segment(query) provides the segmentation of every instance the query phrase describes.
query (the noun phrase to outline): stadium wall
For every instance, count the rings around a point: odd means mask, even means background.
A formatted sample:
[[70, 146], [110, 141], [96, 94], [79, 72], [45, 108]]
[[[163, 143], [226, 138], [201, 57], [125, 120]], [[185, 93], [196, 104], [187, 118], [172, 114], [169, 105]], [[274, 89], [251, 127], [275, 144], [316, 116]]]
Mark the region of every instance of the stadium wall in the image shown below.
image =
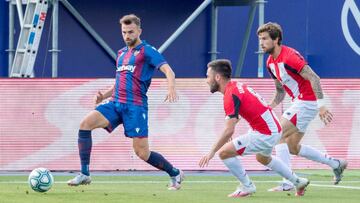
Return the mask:
[[7, 48], [8, 50], [8, 10], [7, 3], [4, 1], [0, 0], [0, 47], [0, 77], [2, 77], [7, 76], [8, 72], [8, 63], [7, 65], [8, 59], [8, 55], [6, 51]]
[[[77, 133], [80, 121], [85, 114], [93, 109], [92, 99], [97, 90], [104, 90], [114, 83], [112, 79], [0, 79], [0, 93], [1, 97], [0, 108], [0, 171], [30, 170], [36, 167], [46, 167], [52, 170], [79, 170], [79, 161], [77, 145]], [[204, 79], [178, 79], [177, 84], [180, 101], [176, 103], [163, 103], [167, 88], [165, 79], [154, 79], [148, 93], [149, 97], [149, 121], [150, 131], [149, 140], [151, 148], [164, 154], [174, 165], [186, 170], [199, 170], [198, 161], [209, 150], [217, 136], [222, 132], [224, 124], [224, 117], [221, 93], [211, 94]], [[311, 123], [305, 136], [303, 142], [335, 157], [348, 159], [350, 169], [360, 169], [360, 79], [322, 79], [322, 83], [325, 94], [326, 102], [334, 115], [334, 121], [326, 128], [318, 118]], [[103, 129], [93, 130], [93, 152], [91, 158], [91, 170], [154, 170], [136, 156], [132, 149], [131, 139], [125, 138], [122, 127], [118, 127], [113, 133], [109, 134]], [[274, 82], [270, 79], [240, 79], [256, 89], [269, 102], [274, 92]], [[294, 169], [321, 169], [327, 166], [300, 158], [294, 157], [292, 163]], [[247, 169], [254, 170], [262, 170], [266, 168], [256, 162], [255, 156], [247, 156], [242, 158]], [[225, 170], [224, 165], [216, 156], [207, 169], [212, 170]], [[241, 121], [236, 129], [236, 136], [247, 132], [248, 127], [245, 121]], [[275, 110], [279, 116], [290, 104], [290, 99], [286, 98], [284, 104], [280, 105]]]
[[[360, 78], [360, 0], [329, 1], [325, 0], [288, 0], [284, 1], [267, 1], [265, 8], [265, 22], [272, 21], [280, 23], [284, 31], [284, 43], [297, 49], [301, 52], [315, 71], [323, 78]], [[120, 0], [108, 0], [104, 1], [88, 0], [68, 0], [110, 46], [114, 51], [124, 46], [118, 24], [119, 17], [125, 14], [134, 13], [142, 17], [143, 29], [142, 38], [157, 47], [161, 46], [165, 41], [203, 1], [199, 0], [184, 1], [180, 0]], [[109, 78], [114, 76], [114, 61], [94, 41], [89, 35], [60, 3], [59, 20], [59, 67], [58, 76], [64, 78]], [[208, 7], [163, 54], [174, 69], [178, 77], [184, 78], [203, 77], [206, 72], [206, 65], [210, 57], [210, 7]], [[249, 7], [220, 7], [219, 11], [218, 48], [219, 58], [228, 58], [237, 64], [248, 17]], [[35, 67], [35, 77], [51, 77], [51, 55], [47, 50], [51, 49], [51, 34], [49, 30], [51, 18], [51, 8], [46, 23]], [[251, 78], [257, 77], [257, 54], [258, 40], [256, 35], [257, 21], [255, 19], [242, 72], [242, 77]], [[0, 0], [0, 25], [5, 24], [0, 31], [0, 77], [7, 77], [7, 56], [5, 52], [7, 46], [7, 11], [8, 7], [4, 0]], [[16, 40], [20, 31], [16, 22]], [[156, 73], [156, 77], [162, 77], [161, 73]], [[265, 72], [265, 78], [269, 75]]]

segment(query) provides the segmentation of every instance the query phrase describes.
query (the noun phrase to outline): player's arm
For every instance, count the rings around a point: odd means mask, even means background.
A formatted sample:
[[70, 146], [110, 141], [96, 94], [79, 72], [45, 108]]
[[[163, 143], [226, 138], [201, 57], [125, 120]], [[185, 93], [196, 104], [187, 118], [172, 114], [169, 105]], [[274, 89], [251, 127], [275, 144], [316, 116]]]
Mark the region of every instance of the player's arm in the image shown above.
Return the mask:
[[330, 112], [326, 107], [324, 103], [324, 97], [320, 81], [320, 77], [313, 71], [309, 65], [305, 65], [302, 69], [300, 73], [301, 76], [305, 79], [310, 81], [312, 88], [316, 96], [318, 104], [319, 112], [320, 119], [326, 124], [330, 123], [332, 120], [333, 116]]
[[320, 82], [320, 77], [313, 71], [309, 65], [305, 65], [302, 69], [300, 73], [301, 76], [305, 79], [310, 81], [312, 88], [318, 100], [323, 99], [323, 93]]
[[276, 91], [273, 99], [270, 104], [270, 107], [273, 108], [274, 108], [284, 100], [286, 93], [284, 89], [282, 84], [281, 84], [279, 80], [275, 79], [275, 83]]
[[109, 98], [111, 96], [115, 86], [113, 84], [109, 89], [102, 93], [101, 90], [100, 92], [99, 90], [95, 96], [94, 100], [95, 104], [96, 105], [100, 103], [105, 99]]
[[175, 102], [179, 99], [178, 98], [176, 91], [175, 82], [175, 74], [171, 68], [168, 64], [164, 64], [160, 67], [161, 73], [162, 71], [165, 75], [167, 79], [168, 85], [168, 92], [164, 101]]
[[226, 143], [227, 143], [234, 133], [236, 124], [238, 123], [239, 119], [235, 117], [226, 120], [226, 126], [222, 134], [219, 138], [214, 144], [211, 149], [209, 153], [200, 160], [199, 165], [200, 167], [204, 167], [208, 165], [209, 161], [213, 158], [217, 151]]

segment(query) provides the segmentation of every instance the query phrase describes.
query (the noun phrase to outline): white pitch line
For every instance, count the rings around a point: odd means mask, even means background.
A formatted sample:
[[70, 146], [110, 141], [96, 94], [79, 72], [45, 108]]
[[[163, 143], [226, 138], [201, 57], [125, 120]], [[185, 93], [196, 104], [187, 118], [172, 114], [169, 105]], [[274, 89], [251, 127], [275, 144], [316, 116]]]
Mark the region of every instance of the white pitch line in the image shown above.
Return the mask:
[[[169, 182], [167, 181], [123, 181], [119, 180], [121, 181], [93, 181], [92, 184], [163, 184]], [[360, 187], [350, 186], [335, 185], [331, 185], [315, 184], [318, 183], [329, 183], [329, 181], [311, 181], [310, 186], [319, 187], [338, 188], [347, 189], [351, 189], [360, 190]], [[212, 180], [207, 180], [197, 181], [193, 180], [195, 181], [186, 181], [186, 183], [204, 184], [213, 183], [236, 183], [239, 181], [224, 181], [218, 180], [220, 181]], [[28, 182], [24, 181], [0, 181], [0, 184], [28, 184]], [[256, 183], [278, 183], [281, 181], [253, 181]], [[360, 181], [342, 181], [343, 184], [358, 183], [360, 183]], [[66, 181], [55, 181], [55, 183], [60, 184], [65, 184], [68, 182]]]
[[334, 185], [329, 185], [313, 184], [311, 182], [309, 186], [322, 187], [338, 188], [351, 189], [360, 190], [360, 187], [350, 186]]

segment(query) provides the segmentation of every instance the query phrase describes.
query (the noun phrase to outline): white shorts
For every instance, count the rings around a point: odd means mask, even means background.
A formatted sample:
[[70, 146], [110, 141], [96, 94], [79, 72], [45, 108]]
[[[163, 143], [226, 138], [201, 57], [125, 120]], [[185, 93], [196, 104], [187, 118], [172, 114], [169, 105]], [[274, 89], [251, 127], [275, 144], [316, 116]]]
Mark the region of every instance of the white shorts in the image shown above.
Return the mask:
[[246, 135], [240, 136], [234, 139], [232, 142], [238, 154], [241, 156], [260, 153], [261, 154], [265, 156], [271, 156], [272, 151], [274, 146], [278, 143], [281, 137], [281, 132], [279, 133], [274, 133], [271, 135], [267, 135], [259, 133], [260, 132], [250, 130]]
[[289, 108], [283, 113], [282, 117], [288, 120], [296, 126], [300, 132], [305, 133], [306, 129], [309, 124], [316, 116], [318, 112], [317, 103], [317, 101], [309, 101], [295, 100]]

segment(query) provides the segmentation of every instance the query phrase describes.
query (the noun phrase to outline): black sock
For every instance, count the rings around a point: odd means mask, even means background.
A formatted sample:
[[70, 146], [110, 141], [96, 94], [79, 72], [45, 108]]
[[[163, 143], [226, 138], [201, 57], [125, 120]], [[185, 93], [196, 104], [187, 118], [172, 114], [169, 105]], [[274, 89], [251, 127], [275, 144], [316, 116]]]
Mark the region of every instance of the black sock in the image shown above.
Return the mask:
[[172, 166], [170, 162], [165, 159], [162, 155], [156, 152], [151, 151], [149, 158], [146, 162], [153, 166], [168, 173], [170, 177], [176, 176], [181, 172], [176, 168]]
[[79, 130], [78, 137], [78, 146], [81, 163], [81, 173], [83, 173], [85, 175], [90, 175], [89, 169], [91, 150], [92, 146], [92, 142], [91, 131], [89, 130]]

